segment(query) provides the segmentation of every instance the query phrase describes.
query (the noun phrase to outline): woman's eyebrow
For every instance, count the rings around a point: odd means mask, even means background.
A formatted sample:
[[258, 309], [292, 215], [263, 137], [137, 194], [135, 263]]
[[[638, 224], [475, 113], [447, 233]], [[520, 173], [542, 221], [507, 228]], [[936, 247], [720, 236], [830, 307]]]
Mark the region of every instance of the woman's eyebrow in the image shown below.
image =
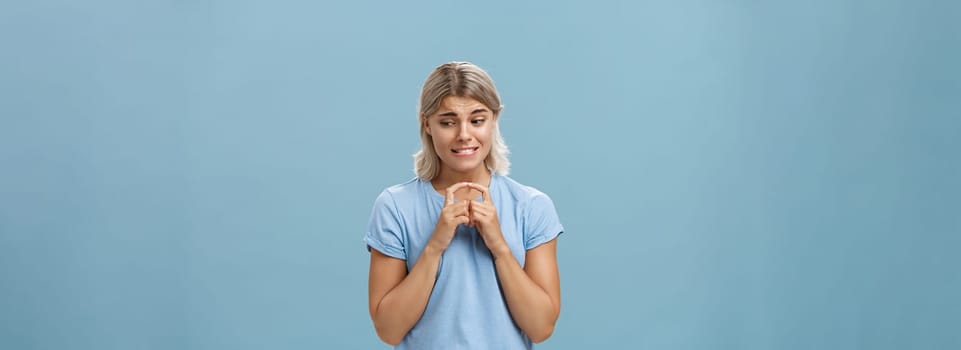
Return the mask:
[[[453, 111], [450, 111], [442, 113], [436, 115], [439, 117], [456, 117], [457, 113]], [[471, 113], [471, 115], [487, 112], [489, 112], [489, 110], [485, 108], [480, 108], [473, 110]]]

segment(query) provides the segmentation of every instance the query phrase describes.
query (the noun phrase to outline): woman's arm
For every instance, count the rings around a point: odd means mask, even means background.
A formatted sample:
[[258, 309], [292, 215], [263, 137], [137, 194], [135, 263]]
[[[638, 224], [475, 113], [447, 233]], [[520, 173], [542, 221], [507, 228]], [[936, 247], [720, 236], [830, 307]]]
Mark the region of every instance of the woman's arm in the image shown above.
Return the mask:
[[377, 334], [384, 342], [395, 346], [399, 344], [407, 333], [418, 321], [426, 308], [435, 280], [441, 254], [428, 245], [408, 275], [405, 260], [390, 257], [374, 249], [371, 250], [371, 256], [369, 278], [369, 304], [370, 312]]
[[549, 338], [552, 333], [560, 311], [560, 289], [559, 276], [556, 258], [556, 238], [527, 251], [523, 269], [512, 253], [503, 237], [496, 211], [488, 188], [474, 184], [469, 185], [483, 193], [483, 202], [472, 201], [469, 208], [472, 220], [477, 224], [478, 229], [495, 260], [495, 269], [512, 317], [519, 327], [533, 342], [541, 342]]
[[458, 225], [470, 222], [468, 209], [470, 201], [454, 202], [454, 194], [458, 189], [468, 186], [468, 183], [457, 183], [447, 189], [445, 204], [440, 213], [432, 236], [408, 274], [405, 260], [390, 257], [372, 248], [369, 277], [369, 310], [378, 336], [385, 342], [392, 345], [398, 345], [422, 316], [425, 310], [435, 283], [441, 257], [453, 238]]
[[556, 258], [556, 239], [526, 251], [525, 265], [523, 269], [508, 248], [495, 253], [495, 266], [511, 315], [520, 328], [530, 337], [533, 342], [542, 342], [551, 336], [560, 312], [560, 288], [558, 268]]

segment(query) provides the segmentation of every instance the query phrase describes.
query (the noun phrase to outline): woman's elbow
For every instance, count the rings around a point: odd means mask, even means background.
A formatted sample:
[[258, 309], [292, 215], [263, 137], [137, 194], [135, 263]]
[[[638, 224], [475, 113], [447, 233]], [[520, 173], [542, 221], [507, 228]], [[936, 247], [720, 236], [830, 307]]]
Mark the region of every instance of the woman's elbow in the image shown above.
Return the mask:
[[392, 332], [386, 325], [380, 324], [375, 320], [374, 325], [375, 330], [377, 335], [382, 341], [392, 346], [396, 346], [400, 344], [404, 338], [405, 334], [399, 334], [395, 331]]
[[390, 339], [385, 337], [381, 337], [380, 339], [387, 344], [393, 347], [394, 347], [398, 346], [401, 342], [402, 339]]
[[548, 339], [552, 334], [554, 330], [554, 326], [555, 325], [551, 324], [535, 332], [531, 332], [533, 333], [528, 335], [532, 342], [536, 343], [540, 343]]
[[398, 346], [401, 342], [403, 340], [403, 336], [398, 337], [398, 336], [387, 334], [388, 332], [383, 331], [378, 328], [376, 331], [378, 336], [382, 341], [391, 346]]

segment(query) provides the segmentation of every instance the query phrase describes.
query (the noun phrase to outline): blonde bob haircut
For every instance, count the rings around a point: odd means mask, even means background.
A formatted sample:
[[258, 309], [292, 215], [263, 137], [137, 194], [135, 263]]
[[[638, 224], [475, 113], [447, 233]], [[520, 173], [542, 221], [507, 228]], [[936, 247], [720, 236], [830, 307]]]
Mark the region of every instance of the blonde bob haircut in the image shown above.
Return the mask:
[[426, 124], [427, 118], [437, 112], [443, 99], [449, 96], [466, 97], [474, 99], [483, 104], [493, 112], [495, 124], [492, 133], [492, 143], [491, 151], [485, 159], [485, 164], [493, 173], [504, 175], [509, 173], [510, 162], [508, 158], [509, 150], [500, 133], [499, 128], [498, 117], [503, 108], [492, 78], [483, 69], [469, 62], [449, 62], [436, 67], [426, 80], [421, 91], [418, 120], [420, 125], [421, 149], [414, 154], [414, 169], [417, 176], [423, 180], [430, 181], [440, 174], [441, 162], [433, 146], [432, 136], [426, 132]]

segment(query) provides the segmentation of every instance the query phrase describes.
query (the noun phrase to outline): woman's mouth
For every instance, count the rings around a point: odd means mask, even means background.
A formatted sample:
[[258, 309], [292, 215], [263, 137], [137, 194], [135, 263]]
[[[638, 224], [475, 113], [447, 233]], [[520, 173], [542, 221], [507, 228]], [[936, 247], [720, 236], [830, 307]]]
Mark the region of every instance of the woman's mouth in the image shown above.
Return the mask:
[[474, 154], [478, 152], [479, 147], [464, 147], [466, 148], [461, 148], [451, 149], [452, 152], [457, 156], [469, 156]]

